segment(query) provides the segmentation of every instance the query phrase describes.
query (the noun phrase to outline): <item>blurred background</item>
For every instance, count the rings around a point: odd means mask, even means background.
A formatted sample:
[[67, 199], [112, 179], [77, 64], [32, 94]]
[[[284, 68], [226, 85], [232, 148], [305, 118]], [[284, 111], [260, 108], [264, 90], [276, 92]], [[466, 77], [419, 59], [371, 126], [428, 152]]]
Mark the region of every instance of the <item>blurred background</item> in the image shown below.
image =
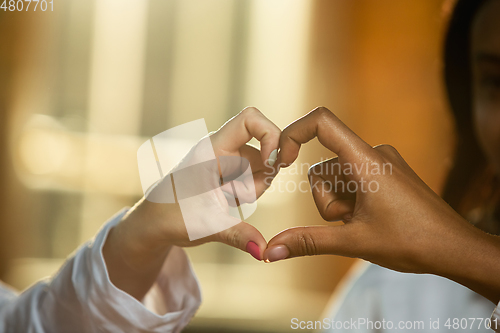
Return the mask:
[[[281, 128], [320, 104], [329, 108], [371, 145], [389, 143], [396, 146], [405, 159], [436, 192], [440, 190], [450, 159], [453, 129], [441, 83], [441, 44], [450, 3], [439, 0], [149, 0], [54, 0], [54, 11], [0, 12], [0, 278], [20, 290], [57, 270], [66, 256], [94, 234], [107, 219], [124, 206], [130, 206], [142, 196], [135, 153], [142, 142], [166, 129], [204, 117], [210, 132], [248, 105], [257, 107]], [[187, 250], [203, 289], [204, 303], [185, 332], [288, 332], [291, 318], [317, 320], [354, 260], [335, 256], [296, 259], [267, 265], [256, 261], [247, 254], [220, 244], [210, 244]], [[284, 228], [299, 225], [324, 224], [309, 193], [289, 189], [287, 193], [269, 192], [261, 198], [257, 212], [248, 219], [269, 239]], [[310, 164], [333, 156], [314, 140], [301, 153], [298, 163]], [[307, 169], [281, 172], [280, 180], [297, 183], [306, 179]]]

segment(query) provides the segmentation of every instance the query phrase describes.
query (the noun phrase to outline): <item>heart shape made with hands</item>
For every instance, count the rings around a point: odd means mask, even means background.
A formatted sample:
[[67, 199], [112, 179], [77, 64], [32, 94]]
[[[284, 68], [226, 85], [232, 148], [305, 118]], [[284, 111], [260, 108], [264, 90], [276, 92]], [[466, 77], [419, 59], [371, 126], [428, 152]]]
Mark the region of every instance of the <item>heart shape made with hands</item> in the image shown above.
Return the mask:
[[[212, 241], [221, 242], [251, 253], [257, 260], [274, 261], [305, 255], [331, 254], [365, 259], [384, 267], [403, 272], [424, 273], [442, 272], [443, 267], [450, 264], [446, 258], [454, 258], [461, 270], [464, 250], [473, 247], [463, 246], [473, 238], [479, 243], [488, 242], [497, 247], [496, 236], [489, 235], [477, 229], [464, 219], [423, 182], [393, 147], [385, 145], [371, 147], [353, 132], [329, 110], [319, 107], [290, 124], [282, 131], [255, 108], [247, 108], [231, 119], [217, 131], [197, 142], [185, 157], [165, 177], [159, 169], [161, 180], [146, 188], [145, 197], [132, 210], [132, 215], [137, 212], [138, 219], [130, 218], [131, 234], [139, 233], [154, 249], [164, 249], [174, 245], [184, 247], [197, 245]], [[309, 172], [313, 197], [321, 215], [326, 221], [344, 220], [344, 225], [296, 227], [283, 230], [267, 242], [256, 228], [242, 220], [254, 210], [243, 211], [242, 205], [253, 204], [264, 192], [281, 167], [287, 167], [297, 159], [301, 145], [314, 138], [338, 157], [314, 165]], [[325, 190], [324, 185], [337, 179], [357, 185], [354, 192], [347, 188]], [[390, 164], [390, 177], [358, 166], [369, 165], [379, 169]], [[364, 178], [365, 182], [378, 181], [376, 193], [360, 190]], [[261, 142], [261, 150], [246, 144], [254, 137]], [[143, 152], [154, 155], [154, 148]], [[344, 170], [354, 168], [357, 172], [349, 173]]]
[[[178, 203], [189, 239], [195, 245], [209, 241], [219, 241], [241, 249], [250, 253], [258, 260], [274, 261], [288, 257], [291, 253], [286, 244], [287, 238], [300, 236], [300, 229], [296, 228], [287, 229], [277, 235], [268, 243], [257, 229], [243, 221], [256, 210], [256, 201], [270, 185], [280, 168], [289, 166], [296, 160], [301, 145], [318, 136], [321, 143], [340, 157], [317, 164], [311, 168], [309, 179], [313, 184], [318, 183], [322, 184], [321, 191], [316, 186], [312, 186], [313, 197], [324, 220], [350, 220], [354, 211], [357, 193], [326, 191], [324, 185], [336, 177], [341, 177], [345, 182], [358, 179], [347, 179], [339, 167], [336, 173], [328, 175], [322, 174], [320, 169], [334, 163], [345, 163], [344, 159], [356, 153], [356, 147], [351, 145], [347, 150], [342, 143], [349, 142], [364, 146], [368, 146], [329, 111], [325, 109], [316, 109], [286, 127], [283, 132], [260, 112], [254, 108], [247, 108], [227, 122], [217, 131], [202, 138], [170, 172], [145, 190], [145, 196], [148, 201], [159, 203]], [[261, 143], [261, 150], [247, 144], [253, 137]], [[158, 160], [162, 160], [164, 154], [157, 149]], [[156, 139], [152, 148], [161, 146], [160, 141]], [[324, 117], [332, 117], [327, 123]]]

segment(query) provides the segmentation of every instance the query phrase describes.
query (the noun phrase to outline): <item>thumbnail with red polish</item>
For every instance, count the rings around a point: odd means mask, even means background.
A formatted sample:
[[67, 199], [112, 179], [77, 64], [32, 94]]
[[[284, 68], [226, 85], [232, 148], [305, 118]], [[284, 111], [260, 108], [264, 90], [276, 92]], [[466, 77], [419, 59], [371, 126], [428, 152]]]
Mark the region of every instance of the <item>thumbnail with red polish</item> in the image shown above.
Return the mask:
[[258, 246], [255, 242], [251, 241], [247, 242], [246, 251], [252, 255], [255, 259], [260, 260], [261, 260], [260, 254], [260, 250]]

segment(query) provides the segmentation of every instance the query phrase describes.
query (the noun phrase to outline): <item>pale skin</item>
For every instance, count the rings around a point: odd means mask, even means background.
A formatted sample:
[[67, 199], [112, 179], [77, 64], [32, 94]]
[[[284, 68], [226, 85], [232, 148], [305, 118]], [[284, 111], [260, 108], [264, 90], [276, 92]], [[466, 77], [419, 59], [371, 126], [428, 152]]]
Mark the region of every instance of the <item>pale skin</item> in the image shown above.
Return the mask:
[[[374, 175], [370, 173], [355, 174], [346, 178], [358, 182], [362, 176], [368, 182], [375, 180], [379, 185], [378, 192], [343, 193], [312, 191], [318, 209], [324, 219], [330, 221], [344, 220], [345, 224], [340, 226], [315, 226], [290, 228], [270, 239], [264, 258], [273, 261], [307, 255], [332, 254], [360, 258], [397, 271], [417, 273], [431, 273], [446, 277], [467, 286], [494, 302], [500, 301], [500, 283], [498, 279], [500, 272], [500, 239], [496, 236], [489, 235], [474, 227], [451, 208], [418, 177], [394, 148], [387, 145], [372, 147], [362, 140], [326, 108], [317, 108], [284, 129], [280, 141], [280, 158], [283, 165], [291, 164], [297, 157], [301, 145], [317, 137], [322, 144], [339, 157], [322, 163], [326, 164], [335, 163], [357, 165], [364, 163], [383, 165], [388, 163], [392, 164], [392, 174]], [[327, 182], [335, 175], [315, 175], [314, 168], [318, 168], [319, 164], [311, 169], [312, 181]], [[273, 257], [273, 249], [284, 246], [287, 251], [280, 251], [281, 257]]]
[[[103, 254], [108, 270], [110, 279], [114, 285], [139, 300], [143, 298], [153, 284], [172, 246], [187, 247], [200, 245], [209, 242], [220, 242], [246, 251], [247, 244], [251, 241], [257, 244], [261, 256], [267, 246], [267, 242], [259, 231], [252, 225], [242, 222], [217, 234], [194, 241], [190, 241], [185, 227], [180, 208], [178, 204], [161, 204], [151, 202], [143, 198], [137, 203], [111, 231], [103, 248]], [[272, 151], [278, 148], [281, 130], [269, 120], [256, 108], [250, 107], [245, 109], [210, 136], [213, 148], [216, 156], [234, 156], [243, 157], [249, 160], [252, 169], [257, 197], [263, 194], [267, 186], [264, 179], [270, 174], [274, 175], [274, 169], [269, 167], [268, 159]], [[261, 150], [245, 144], [254, 137], [261, 142]]]

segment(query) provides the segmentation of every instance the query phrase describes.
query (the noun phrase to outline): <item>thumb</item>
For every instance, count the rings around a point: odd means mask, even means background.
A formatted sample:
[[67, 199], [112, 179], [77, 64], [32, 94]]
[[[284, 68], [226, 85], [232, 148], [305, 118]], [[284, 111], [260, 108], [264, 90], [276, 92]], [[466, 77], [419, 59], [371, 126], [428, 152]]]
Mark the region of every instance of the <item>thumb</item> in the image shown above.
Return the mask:
[[263, 254], [267, 246], [267, 242], [263, 236], [254, 226], [253, 226], [243, 221], [232, 227], [218, 233], [214, 236], [213, 240], [219, 242], [223, 243], [249, 253], [257, 260], [263, 260]]
[[286, 229], [275, 236], [269, 241], [268, 246], [264, 253], [263, 257], [266, 262], [272, 262], [284, 259], [302, 256], [308, 256], [326, 254], [332, 254], [350, 257], [355, 257], [358, 252], [356, 248], [358, 246], [354, 236], [350, 229], [353, 229], [351, 224], [336, 226], [321, 226], [297, 227]]

